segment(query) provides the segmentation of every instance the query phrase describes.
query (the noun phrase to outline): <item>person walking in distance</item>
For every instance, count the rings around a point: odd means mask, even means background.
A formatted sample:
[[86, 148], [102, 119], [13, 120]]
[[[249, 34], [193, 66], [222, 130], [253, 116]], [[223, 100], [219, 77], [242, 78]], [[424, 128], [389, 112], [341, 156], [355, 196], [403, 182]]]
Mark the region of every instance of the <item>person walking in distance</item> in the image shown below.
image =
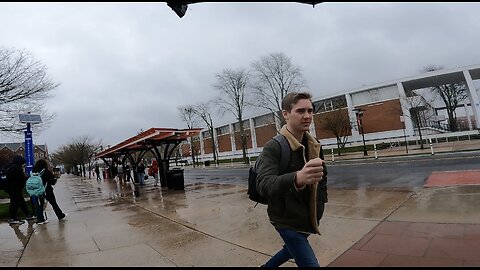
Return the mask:
[[119, 182], [123, 187], [125, 183], [124, 180], [124, 168], [122, 164], [119, 164], [117, 168], [117, 173], [119, 174], [117, 174]]
[[144, 180], [145, 182], [145, 167], [144, 162], [142, 159], [137, 166], [137, 175], [140, 186], [144, 186], [145, 185]]
[[125, 178], [125, 182], [128, 182], [133, 181], [131, 174], [131, 169], [129, 165], [127, 164], [126, 163], [124, 170]]
[[154, 159], [148, 171], [148, 173], [149, 175], [154, 177], [154, 185], [155, 187], [158, 186], [159, 179], [158, 170], [158, 164], [156, 159]]
[[265, 145], [262, 152], [262, 161], [258, 166], [257, 186], [258, 192], [268, 200], [267, 212], [271, 223], [284, 241], [283, 248], [262, 266], [267, 267], [277, 267], [293, 258], [298, 267], [320, 267], [318, 261], [308, 239], [311, 234], [320, 234], [318, 225], [324, 211], [324, 205], [327, 201], [327, 173], [321, 146], [318, 140], [308, 132], [313, 119], [313, 106], [310, 93], [304, 92], [287, 94], [282, 101], [282, 114], [286, 122], [279, 132], [288, 140], [291, 152], [289, 165], [285, 168], [279, 168], [280, 161], [282, 151], [279, 143], [273, 139], [269, 140]]
[[101, 181], [102, 180], [100, 176], [100, 170], [98, 165], [96, 165], [95, 169], [96, 179], [97, 181]]
[[40, 172], [43, 170], [41, 176], [43, 183], [45, 186], [45, 198], [52, 207], [59, 221], [60, 220], [64, 220], [68, 214], [64, 213], [60, 208], [57, 203], [55, 195], [52, 187], [56, 184], [57, 180], [52, 172], [49, 168], [47, 161], [43, 159], [39, 159], [35, 164], [32, 170], [34, 172]]

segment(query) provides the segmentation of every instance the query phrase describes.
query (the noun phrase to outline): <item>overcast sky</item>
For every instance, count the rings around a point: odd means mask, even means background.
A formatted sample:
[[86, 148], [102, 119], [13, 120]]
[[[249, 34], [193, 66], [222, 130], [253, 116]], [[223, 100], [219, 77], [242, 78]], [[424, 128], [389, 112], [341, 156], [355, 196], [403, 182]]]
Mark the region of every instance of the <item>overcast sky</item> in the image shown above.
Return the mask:
[[[250, 68], [251, 63], [269, 54], [282, 52], [301, 68], [310, 92], [317, 98], [379, 83], [417, 75], [423, 67], [431, 64], [443, 66], [447, 69], [480, 64], [480, 3], [322, 3], [315, 6], [297, 3], [204, 3], [190, 4], [185, 16], [181, 19], [164, 3], [0, 3], [0, 47], [24, 49], [48, 67], [48, 76], [61, 85], [53, 91], [54, 97], [46, 101], [48, 111], [57, 115], [51, 127], [33, 138], [35, 144], [46, 144], [51, 152], [79, 137], [87, 135], [104, 143], [114, 145], [151, 127], [187, 128], [179, 118], [177, 107], [207, 101], [217, 96], [215, 75], [226, 69]], [[216, 125], [229, 123], [229, 116], [214, 118]]]

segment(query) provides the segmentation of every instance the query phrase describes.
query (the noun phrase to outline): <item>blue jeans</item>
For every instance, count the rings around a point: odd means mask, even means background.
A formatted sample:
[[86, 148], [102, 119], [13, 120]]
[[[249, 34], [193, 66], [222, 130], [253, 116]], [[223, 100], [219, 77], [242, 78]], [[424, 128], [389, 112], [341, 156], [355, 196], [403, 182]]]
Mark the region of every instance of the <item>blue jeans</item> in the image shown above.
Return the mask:
[[145, 178], [144, 180], [145, 173], [138, 173], [138, 176], [140, 185], [144, 185], [144, 184]]
[[282, 249], [278, 252], [263, 266], [266, 267], [278, 267], [290, 259], [294, 259], [298, 267], [319, 267], [319, 264], [316, 258], [315, 254], [308, 241], [309, 234], [301, 233], [295, 231], [290, 229], [276, 229], [285, 243]]
[[37, 219], [37, 223], [45, 221], [45, 218], [43, 213], [44, 203], [44, 197], [42, 196], [36, 196], [34, 195], [30, 197], [32, 203], [34, 207], [34, 211], [36, 215]]

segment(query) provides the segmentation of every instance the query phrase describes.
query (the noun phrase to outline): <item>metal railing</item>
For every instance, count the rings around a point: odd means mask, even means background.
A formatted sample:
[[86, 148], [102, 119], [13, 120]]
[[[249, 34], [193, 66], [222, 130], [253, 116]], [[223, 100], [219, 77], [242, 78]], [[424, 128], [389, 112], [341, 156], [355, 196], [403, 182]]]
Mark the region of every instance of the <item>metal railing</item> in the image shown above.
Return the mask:
[[448, 124], [437, 122], [439, 121], [426, 121], [425, 125], [422, 127], [429, 127], [433, 128], [446, 132], [450, 131], [450, 126]]

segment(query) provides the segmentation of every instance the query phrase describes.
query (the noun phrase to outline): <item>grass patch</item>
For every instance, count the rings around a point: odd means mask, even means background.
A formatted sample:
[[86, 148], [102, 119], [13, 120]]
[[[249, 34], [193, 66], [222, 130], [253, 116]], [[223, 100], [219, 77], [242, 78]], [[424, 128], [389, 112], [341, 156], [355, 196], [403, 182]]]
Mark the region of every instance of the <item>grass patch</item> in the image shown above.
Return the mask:
[[6, 219], [8, 219], [9, 215], [9, 203], [4, 203], [0, 204], [0, 218], [1, 220]]
[[4, 190], [0, 190], [0, 199], [2, 199], [9, 198], [8, 192], [7, 194]]

